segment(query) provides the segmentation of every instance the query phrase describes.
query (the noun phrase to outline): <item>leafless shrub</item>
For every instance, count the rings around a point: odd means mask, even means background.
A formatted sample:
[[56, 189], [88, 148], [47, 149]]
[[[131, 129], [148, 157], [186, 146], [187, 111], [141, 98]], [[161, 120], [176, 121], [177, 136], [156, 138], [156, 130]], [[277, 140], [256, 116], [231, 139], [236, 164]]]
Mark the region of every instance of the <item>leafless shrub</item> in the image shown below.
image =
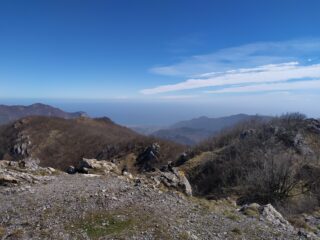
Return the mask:
[[[302, 195], [306, 196], [311, 193], [311, 197], [305, 199], [305, 201], [310, 201], [310, 205], [314, 205], [314, 199], [320, 199], [320, 170], [307, 173], [302, 177], [303, 169], [312, 162], [315, 163], [314, 157], [304, 155], [296, 149], [294, 142], [297, 134], [304, 136], [309, 137], [310, 135], [306, 127], [305, 116], [299, 113], [288, 114], [275, 118], [270, 121], [251, 121], [237, 125], [234, 129], [226, 130], [214, 138], [205, 142], [201, 145], [195, 148], [195, 152], [212, 151], [212, 159], [203, 159], [202, 164], [190, 171], [189, 176], [195, 190], [196, 194], [209, 197], [228, 194], [232, 193], [241, 196], [240, 201], [245, 202], [273, 203], [278, 204], [282, 203]], [[319, 198], [315, 197], [319, 192]]]
[[295, 195], [303, 194], [307, 190], [302, 187], [303, 185], [301, 181], [298, 177], [298, 173], [300, 172], [302, 165], [298, 158], [292, 153], [283, 153], [279, 154], [269, 153], [259, 157], [261, 158], [256, 162], [256, 166], [248, 174], [246, 178], [246, 183], [248, 187], [249, 191], [247, 195], [248, 200], [261, 202], [262, 203], [272, 203], [286, 199]]

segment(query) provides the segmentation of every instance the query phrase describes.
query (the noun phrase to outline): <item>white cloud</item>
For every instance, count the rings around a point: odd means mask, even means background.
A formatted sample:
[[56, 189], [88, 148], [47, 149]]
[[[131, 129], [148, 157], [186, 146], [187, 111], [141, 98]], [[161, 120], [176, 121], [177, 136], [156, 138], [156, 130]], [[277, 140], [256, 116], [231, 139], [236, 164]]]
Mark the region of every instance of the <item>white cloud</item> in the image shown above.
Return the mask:
[[184, 99], [188, 99], [195, 98], [198, 96], [196, 95], [169, 95], [165, 96], [162, 96], [159, 98], [164, 99], [177, 100]]
[[156, 94], [177, 91], [210, 87], [227, 87], [231, 85], [252, 84], [258, 84], [274, 82], [282, 82], [294, 79], [301, 79], [306, 78], [311, 79], [316, 78], [320, 78], [320, 64], [308, 65], [299, 65], [298, 62], [290, 62], [286, 63], [265, 65], [252, 68], [243, 68], [216, 73], [210, 73], [202, 74], [200, 78], [193, 78], [176, 84], [164, 85], [149, 89], [142, 90], [141, 93], [146, 94]]
[[225, 71], [236, 68], [245, 68], [262, 65], [273, 64], [277, 64], [285, 62], [297, 61], [303, 59], [312, 59], [320, 54], [320, 39], [304, 39], [302, 40], [297, 40], [278, 42], [265, 42], [253, 43], [240, 46], [227, 48], [219, 50], [210, 54], [200, 55], [189, 57], [178, 63], [170, 65], [153, 67], [150, 71], [157, 74], [179, 76], [192, 76], [210, 72]]
[[275, 91], [279, 91], [300, 90], [316, 90], [320, 89], [320, 79], [314, 79], [316, 80], [304, 81], [291, 82], [279, 83], [272, 83], [266, 84], [252, 85], [240, 87], [235, 87], [220, 89], [222, 90], [204, 91], [207, 93], [247, 93], [258, 92]]

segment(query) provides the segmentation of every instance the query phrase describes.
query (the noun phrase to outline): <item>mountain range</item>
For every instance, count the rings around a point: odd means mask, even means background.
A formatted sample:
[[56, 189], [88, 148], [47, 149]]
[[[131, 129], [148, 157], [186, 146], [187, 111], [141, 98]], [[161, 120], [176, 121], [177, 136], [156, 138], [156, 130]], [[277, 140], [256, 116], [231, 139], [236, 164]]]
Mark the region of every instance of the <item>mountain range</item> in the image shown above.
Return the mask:
[[29, 106], [15, 105], [17, 106], [0, 105], [0, 124], [3, 124], [14, 121], [21, 118], [29, 116], [37, 116], [58, 117], [68, 119], [70, 119], [85, 116], [89, 116], [84, 112], [77, 112], [71, 113], [65, 112], [60, 109], [47, 105], [39, 103], [36, 103]]
[[141, 134], [145, 133], [152, 136], [176, 142], [181, 144], [188, 145], [193, 145], [197, 144], [206, 139], [214, 136], [222, 131], [222, 130], [230, 128], [242, 122], [255, 119], [260, 119], [266, 121], [270, 120], [272, 117], [254, 115], [239, 114], [230, 116], [217, 118], [211, 118], [204, 116], [197, 118], [189, 120], [178, 122], [168, 127], [160, 129], [150, 132], [150, 128], [147, 128], [147, 131], [135, 128], [134, 130], [138, 130]]

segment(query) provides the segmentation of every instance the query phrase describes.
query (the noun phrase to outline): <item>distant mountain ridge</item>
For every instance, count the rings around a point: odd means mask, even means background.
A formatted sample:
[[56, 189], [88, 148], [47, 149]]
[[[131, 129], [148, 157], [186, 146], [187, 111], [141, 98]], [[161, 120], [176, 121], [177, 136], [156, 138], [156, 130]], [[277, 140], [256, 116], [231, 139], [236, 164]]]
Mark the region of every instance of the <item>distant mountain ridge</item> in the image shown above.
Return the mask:
[[258, 118], [262, 120], [268, 120], [272, 117], [254, 115], [240, 114], [225, 117], [215, 118], [211, 118], [204, 116], [197, 118], [189, 120], [179, 122], [172, 125], [167, 128], [156, 131], [151, 134], [153, 136], [164, 139], [187, 145], [194, 145], [210, 137], [215, 135], [224, 129], [232, 127], [239, 123], [253, 119]]
[[173, 129], [185, 127], [186, 128], [200, 129], [207, 130], [213, 132], [218, 131], [225, 127], [231, 126], [241, 121], [245, 121], [256, 116], [244, 114], [235, 114], [237, 115], [225, 116], [227, 117], [212, 118], [204, 116], [185, 121], [183, 121], [176, 123], [169, 128]]
[[84, 112], [81, 111], [72, 113], [66, 112], [58, 108], [57, 108], [47, 105], [39, 103], [38, 103], [33, 104], [28, 106], [16, 105], [8, 106], [10, 105], [0, 105], [0, 124], [3, 124], [14, 121], [21, 118], [31, 116], [38, 116], [57, 117], [67, 119], [71, 119], [79, 117], [87, 117], [88, 115]]
[[214, 135], [214, 133], [210, 131], [203, 129], [199, 129], [187, 127], [183, 127], [179, 128], [175, 128], [163, 129], [153, 132], [151, 135], [155, 137], [167, 140], [186, 145], [194, 145], [199, 142], [210, 137], [210, 136]]

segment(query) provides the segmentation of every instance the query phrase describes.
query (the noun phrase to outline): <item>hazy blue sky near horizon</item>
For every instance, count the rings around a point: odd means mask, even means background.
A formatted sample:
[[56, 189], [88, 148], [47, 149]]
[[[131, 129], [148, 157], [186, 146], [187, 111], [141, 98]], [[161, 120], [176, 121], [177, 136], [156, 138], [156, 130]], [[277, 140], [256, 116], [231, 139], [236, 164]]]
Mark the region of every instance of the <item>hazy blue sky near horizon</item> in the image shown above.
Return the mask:
[[21, 104], [39, 101], [52, 104], [70, 111], [85, 110], [95, 116], [107, 115], [123, 124], [166, 124], [179, 120], [203, 115], [218, 116], [240, 113], [278, 114], [293, 111], [301, 111], [311, 116], [320, 117], [320, 110], [316, 107], [320, 101], [320, 0], [263, 0], [221, 1], [201, 0], [197, 1], [185, 0], [139, 0], [135, 1], [125, 0], [44, 0], [2, 0], [0, 6], [0, 104]]

